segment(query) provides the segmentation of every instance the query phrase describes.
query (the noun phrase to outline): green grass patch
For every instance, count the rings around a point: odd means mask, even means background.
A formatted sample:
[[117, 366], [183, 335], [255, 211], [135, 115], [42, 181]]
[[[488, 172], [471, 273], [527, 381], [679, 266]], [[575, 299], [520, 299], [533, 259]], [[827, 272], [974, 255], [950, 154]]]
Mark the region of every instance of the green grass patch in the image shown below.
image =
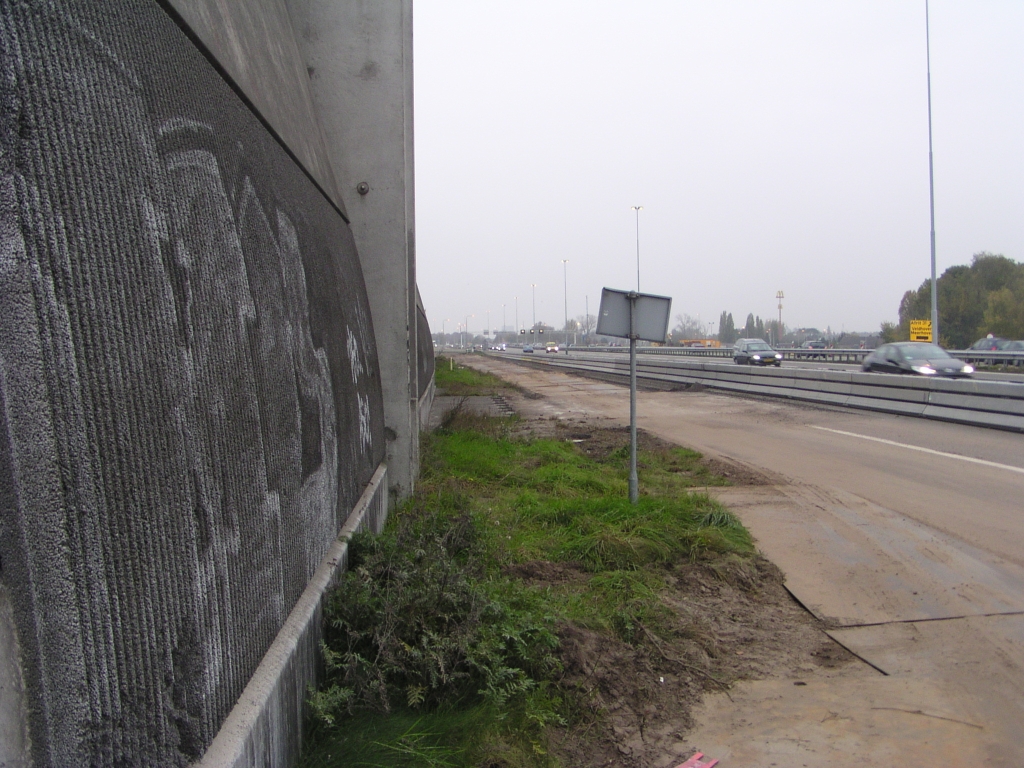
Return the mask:
[[[695, 487], [723, 482], [705, 471], [698, 453], [675, 448], [640, 453], [640, 503], [631, 506], [627, 499], [628, 462], [617, 449], [601, 459], [590, 458], [571, 442], [547, 439], [517, 440], [509, 436], [508, 421], [461, 415], [422, 441], [422, 476], [415, 497], [393, 513], [382, 536], [357, 535], [350, 545], [350, 566], [325, 609], [326, 684], [309, 699], [317, 723], [304, 766], [554, 766], [547, 739], [550, 727], [569, 725], [584, 707], [559, 685], [558, 627], [571, 623], [639, 644], [669, 625], [670, 613], [658, 597], [664, 586], [663, 567], [683, 559], [723, 557], [743, 561], [754, 552], [750, 536], [733, 515]], [[525, 580], [512, 574], [540, 563], [560, 570], [566, 578]]]
[[435, 386], [447, 395], [458, 396], [485, 395], [495, 394], [514, 389], [513, 385], [489, 373], [478, 371], [472, 368], [459, 365], [452, 357], [438, 356], [435, 360]]

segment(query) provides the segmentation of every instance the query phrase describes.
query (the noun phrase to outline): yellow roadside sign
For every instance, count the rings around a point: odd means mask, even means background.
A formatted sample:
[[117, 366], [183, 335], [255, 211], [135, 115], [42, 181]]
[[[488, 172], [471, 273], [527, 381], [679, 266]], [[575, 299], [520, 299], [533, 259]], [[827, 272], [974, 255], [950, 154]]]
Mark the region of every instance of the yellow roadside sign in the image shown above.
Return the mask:
[[910, 341], [932, 342], [932, 325], [930, 320], [912, 320], [910, 323]]

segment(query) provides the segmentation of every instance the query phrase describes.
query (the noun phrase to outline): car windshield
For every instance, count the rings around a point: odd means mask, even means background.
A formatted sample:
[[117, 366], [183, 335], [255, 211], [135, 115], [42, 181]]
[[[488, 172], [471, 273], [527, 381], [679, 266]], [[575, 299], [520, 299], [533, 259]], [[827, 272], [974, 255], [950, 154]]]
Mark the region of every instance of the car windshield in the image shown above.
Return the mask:
[[772, 349], [767, 343], [761, 342], [753, 343], [747, 345], [747, 350], [750, 351], [760, 352], [761, 351], [772, 351]]
[[949, 358], [948, 353], [939, 346], [932, 344], [921, 344], [904, 347], [902, 350], [904, 357], [908, 360], [923, 360]]

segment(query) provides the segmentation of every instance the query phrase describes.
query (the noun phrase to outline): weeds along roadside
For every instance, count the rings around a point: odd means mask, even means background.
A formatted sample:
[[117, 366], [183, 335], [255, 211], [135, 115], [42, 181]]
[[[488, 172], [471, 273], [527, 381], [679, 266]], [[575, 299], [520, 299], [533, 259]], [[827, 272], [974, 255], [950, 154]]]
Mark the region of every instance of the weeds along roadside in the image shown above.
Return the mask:
[[[598, 457], [587, 457], [573, 442], [517, 437], [518, 420], [482, 417], [457, 406], [437, 431], [424, 437], [421, 452], [421, 476], [415, 496], [393, 514], [381, 536], [360, 535], [351, 542], [349, 566], [325, 610], [325, 685], [309, 699], [317, 726], [302, 765], [557, 766], [550, 742], [553, 734], [584, 726], [594, 717], [578, 689], [563, 684], [559, 637], [572, 626], [602, 633], [632, 644], [654, 643], [672, 630], [667, 607], [658, 599], [664, 567], [683, 559], [752, 556], [751, 536], [726, 509], [693, 488], [723, 482], [708, 475], [696, 453], [677, 448], [640, 454], [642, 496], [636, 507], [628, 503], [628, 445]], [[503, 381], [438, 359], [438, 389], [471, 397], [508, 387]], [[551, 572], [556, 578], [531, 578]]]

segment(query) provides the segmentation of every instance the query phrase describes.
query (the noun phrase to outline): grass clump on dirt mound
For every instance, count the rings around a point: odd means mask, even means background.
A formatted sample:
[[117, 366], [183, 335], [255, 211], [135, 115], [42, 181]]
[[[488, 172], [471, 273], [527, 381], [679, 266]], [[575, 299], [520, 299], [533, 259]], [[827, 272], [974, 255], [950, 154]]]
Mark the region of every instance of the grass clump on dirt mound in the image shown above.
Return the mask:
[[422, 476], [415, 497], [392, 515], [385, 533], [377, 537], [358, 535], [351, 543], [349, 568], [327, 605], [325, 637], [326, 683], [310, 700], [318, 724], [305, 766], [559, 766], [549, 735], [586, 717], [579, 686], [564, 686], [559, 644], [566, 627], [601, 633], [627, 643], [656, 642], [660, 628], [668, 626], [667, 610], [657, 597], [664, 585], [661, 567], [715, 553], [744, 558], [753, 552], [750, 536], [732, 515], [705, 494], [690, 492], [695, 478], [675, 465], [698, 461], [697, 454], [642, 455], [642, 464], [660, 477], [635, 506], [627, 502], [628, 469], [616, 454], [590, 457], [574, 443], [551, 439], [511, 439], [508, 421], [463, 415], [424, 439], [421, 454]]

